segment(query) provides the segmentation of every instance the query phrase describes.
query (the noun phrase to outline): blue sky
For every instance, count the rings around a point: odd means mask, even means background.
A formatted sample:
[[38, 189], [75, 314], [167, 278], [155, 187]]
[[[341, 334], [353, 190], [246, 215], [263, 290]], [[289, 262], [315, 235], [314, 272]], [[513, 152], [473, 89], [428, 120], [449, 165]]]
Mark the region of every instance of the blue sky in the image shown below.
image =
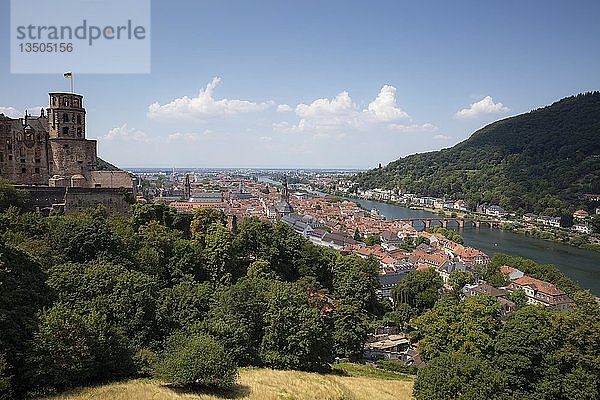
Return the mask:
[[[75, 90], [85, 96], [89, 138], [97, 139], [99, 156], [120, 166], [372, 167], [409, 154], [453, 146], [489, 122], [549, 104], [565, 96], [600, 89], [599, 23], [600, 5], [598, 1], [358, 1], [250, 1], [154, 0], [152, 4], [152, 73], [135, 75], [75, 75]], [[59, 75], [10, 75], [9, 48], [9, 1], [1, 0], [0, 25], [6, 34], [0, 36], [0, 112], [17, 114], [47, 104], [47, 91], [69, 90], [69, 83]]]

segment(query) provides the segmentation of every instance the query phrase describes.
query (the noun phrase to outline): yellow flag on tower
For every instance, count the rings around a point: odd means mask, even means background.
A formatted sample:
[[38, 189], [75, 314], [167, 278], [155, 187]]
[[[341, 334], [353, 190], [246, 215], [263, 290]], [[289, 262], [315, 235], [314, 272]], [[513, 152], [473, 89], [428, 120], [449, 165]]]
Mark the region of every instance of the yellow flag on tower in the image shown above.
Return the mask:
[[63, 74], [64, 78], [68, 79], [72, 79], [73, 77], [72, 72], [67, 72]]

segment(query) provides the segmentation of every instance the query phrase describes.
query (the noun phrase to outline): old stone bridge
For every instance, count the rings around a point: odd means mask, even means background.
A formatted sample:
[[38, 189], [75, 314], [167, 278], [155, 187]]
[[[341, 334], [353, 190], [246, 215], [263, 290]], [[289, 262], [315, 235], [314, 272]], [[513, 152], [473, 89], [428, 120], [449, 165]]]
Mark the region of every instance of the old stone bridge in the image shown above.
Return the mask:
[[426, 230], [433, 226], [441, 226], [445, 228], [449, 228], [456, 227], [461, 228], [470, 227], [479, 228], [481, 227], [496, 228], [500, 229], [502, 226], [502, 222], [498, 220], [486, 219], [479, 219], [459, 218], [433, 217], [431, 218], [423, 218], [401, 219], [404, 221], [414, 227], [418, 223], [422, 224]]

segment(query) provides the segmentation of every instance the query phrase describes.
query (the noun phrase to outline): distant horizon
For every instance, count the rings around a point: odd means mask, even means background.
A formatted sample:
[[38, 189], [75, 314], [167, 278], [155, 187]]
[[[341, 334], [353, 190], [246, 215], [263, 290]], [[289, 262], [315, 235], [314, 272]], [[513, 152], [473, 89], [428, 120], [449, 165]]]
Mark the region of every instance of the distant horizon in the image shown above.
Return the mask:
[[305, 170], [328, 171], [366, 171], [366, 168], [356, 168], [334, 167], [302, 167], [288, 166], [290, 167], [282, 166], [229, 166], [202, 166], [198, 167], [188, 166], [122, 166], [114, 165], [121, 169], [134, 170], [176, 170], [174, 171], [183, 170], [237, 170], [241, 169], [256, 170]]

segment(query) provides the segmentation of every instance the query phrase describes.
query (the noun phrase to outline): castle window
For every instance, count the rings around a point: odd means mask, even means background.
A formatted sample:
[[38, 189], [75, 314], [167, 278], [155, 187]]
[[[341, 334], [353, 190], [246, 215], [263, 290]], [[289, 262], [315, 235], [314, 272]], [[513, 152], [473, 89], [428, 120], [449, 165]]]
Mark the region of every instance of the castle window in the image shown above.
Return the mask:
[[68, 127], [64, 127], [62, 128], [62, 132], [64, 135], [68, 135], [69, 133], [69, 129]]
[[21, 173], [25, 174], [27, 172], [26, 168], [21, 168]]
[[35, 163], [40, 164], [38, 163], [42, 163], [41, 162], [40, 158], [36, 158], [35, 161]]
[[25, 158], [21, 158], [20, 161], [21, 163], [25, 163], [26, 162]]
[[81, 128], [77, 128], [77, 136], [80, 137], [82, 136], [82, 130]]
[[79, 107], [79, 100], [75, 99], [74, 102], [74, 107]]
[[63, 114], [63, 122], [64, 122], [68, 123], [69, 121], [69, 117], [67, 113]]
[[0, 152], [0, 162], [3, 162], [4, 161], [3, 152]]
[[9, 161], [12, 161], [13, 159], [13, 155], [11, 154], [9, 154]]
[[40, 172], [40, 168], [39, 167], [35, 167], [34, 171], [35, 171], [36, 174], [39, 174]]
[[81, 115], [77, 115], [77, 123], [80, 124], [82, 123]]

